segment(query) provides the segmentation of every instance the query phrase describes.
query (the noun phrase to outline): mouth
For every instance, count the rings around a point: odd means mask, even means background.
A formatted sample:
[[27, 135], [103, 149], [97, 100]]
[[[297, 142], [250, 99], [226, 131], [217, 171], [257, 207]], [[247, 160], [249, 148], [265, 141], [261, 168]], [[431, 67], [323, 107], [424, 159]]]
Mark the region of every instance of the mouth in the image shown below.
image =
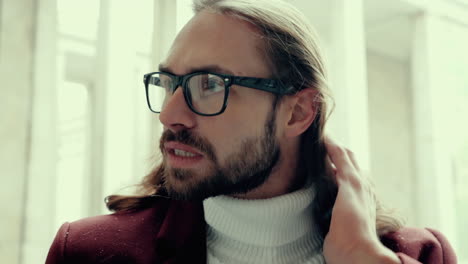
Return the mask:
[[197, 155], [197, 154], [178, 149], [172, 149], [170, 150], [171, 154], [181, 157], [196, 157]]
[[166, 154], [168, 165], [174, 168], [188, 168], [196, 166], [200, 162], [204, 159], [204, 155], [195, 149], [187, 145], [176, 142], [168, 142], [164, 144], [164, 149], [167, 154]]

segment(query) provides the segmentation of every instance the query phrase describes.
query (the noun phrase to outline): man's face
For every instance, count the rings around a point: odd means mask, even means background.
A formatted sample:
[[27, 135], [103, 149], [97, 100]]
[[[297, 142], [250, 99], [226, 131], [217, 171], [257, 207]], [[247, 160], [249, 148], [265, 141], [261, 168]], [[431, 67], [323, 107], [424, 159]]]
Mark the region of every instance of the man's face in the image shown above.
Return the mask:
[[[160, 144], [163, 155], [164, 180], [167, 191], [175, 198], [186, 199], [201, 199], [222, 194], [244, 193], [262, 184], [269, 175], [279, 158], [279, 145], [276, 135], [276, 115], [274, 109], [274, 95], [266, 92], [233, 85], [230, 90], [227, 109], [221, 115], [209, 117], [197, 115], [191, 111], [185, 102], [182, 89], [179, 87], [167, 102], [160, 115], [160, 120], [164, 127], [164, 132]], [[270, 71], [260, 51], [261, 41], [254, 28], [245, 22], [228, 16], [201, 12], [188, 23], [177, 37], [163, 66], [168, 71], [178, 76], [206, 69], [220, 73], [242, 76], [270, 78]]]

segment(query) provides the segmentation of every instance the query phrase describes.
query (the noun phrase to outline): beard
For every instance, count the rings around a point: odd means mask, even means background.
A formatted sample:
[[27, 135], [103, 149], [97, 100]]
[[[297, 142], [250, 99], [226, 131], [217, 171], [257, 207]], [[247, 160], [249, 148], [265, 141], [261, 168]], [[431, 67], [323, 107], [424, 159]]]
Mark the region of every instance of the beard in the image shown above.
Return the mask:
[[215, 154], [214, 148], [206, 138], [197, 135], [187, 130], [182, 130], [175, 133], [167, 129], [163, 134], [160, 141], [160, 148], [164, 158], [164, 142], [174, 141], [191, 146], [202, 152], [211, 164], [208, 168], [201, 170], [170, 168], [166, 166], [165, 157], [162, 164], [162, 184], [167, 193], [171, 198], [179, 200], [201, 200], [214, 196], [223, 195], [244, 194], [262, 185], [268, 178], [279, 159], [280, 155], [279, 144], [275, 138], [275, 122], [276, 112], [274, 109], [267, 119], [265, 126], [265, 132], [263, 136], [257, 137], [250, 137], [243, 140], [237, 150], [226, 158], [225, 166], [221, 166]]

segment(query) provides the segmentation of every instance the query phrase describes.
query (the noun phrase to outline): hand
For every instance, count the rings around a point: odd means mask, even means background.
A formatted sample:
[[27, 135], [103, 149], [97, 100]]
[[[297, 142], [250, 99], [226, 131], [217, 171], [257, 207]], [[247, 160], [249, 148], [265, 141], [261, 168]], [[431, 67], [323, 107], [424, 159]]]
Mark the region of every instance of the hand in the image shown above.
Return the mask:
[[349, 150], [338, 145], [329, 138], [325, 138], [325, 143], [330, 160], [334, 173], [335, 181], [338, 187], [338, 192], [332, 212], [330, 227], [329, 231], [325, 238], [323, 249], [325, 259], [328, 264], [355, 263], [400, 263], [398, 257], [390, 250], [380, 243], [376, 230], [376, 201], [369, 183], [360, 175], [360, 171], [353, 153]]

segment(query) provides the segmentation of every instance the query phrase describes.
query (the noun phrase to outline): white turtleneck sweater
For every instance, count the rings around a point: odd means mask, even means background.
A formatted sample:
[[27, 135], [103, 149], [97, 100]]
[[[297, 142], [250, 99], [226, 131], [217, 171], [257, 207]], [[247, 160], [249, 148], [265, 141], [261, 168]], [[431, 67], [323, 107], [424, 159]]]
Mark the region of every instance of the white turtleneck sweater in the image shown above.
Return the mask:
[[220, 196], [209, 198], [204, 201], [205, 218], [207, 223], [207, 263], [211, 264], [226, 263], [234, 263], [238, 264], [249, 263], [261, 264], [312, 263], [316, 264], [325, 263], [324, 259], [321, 253], [322, 240], [314, 223], [313, 214], [311, 206], [315, 196], [315, 187], [309, 187], [288, 194], [268, 199], [254, 200], [247, 200], [224, 196]]

